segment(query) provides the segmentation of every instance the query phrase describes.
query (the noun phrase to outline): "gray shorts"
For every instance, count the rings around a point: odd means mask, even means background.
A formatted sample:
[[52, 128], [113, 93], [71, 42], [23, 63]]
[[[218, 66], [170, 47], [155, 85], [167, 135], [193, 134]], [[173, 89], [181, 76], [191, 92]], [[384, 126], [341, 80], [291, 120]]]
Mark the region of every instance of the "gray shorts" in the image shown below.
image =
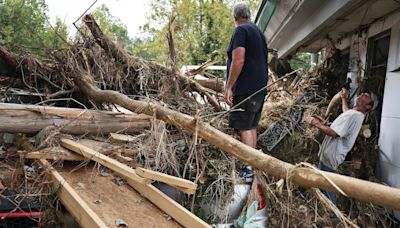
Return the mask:
[[[229, 126], [239, 131], [244, 130], [251, 130], [257, 128], [260, 119], [265, 97], [265, 93], [261, 93], [255, 95], [248, 100], [234, 109], [244, 109], [241, 111], [234, 111], [230, 112], [229, 119]], [[239, 103], [251, 95], [240, 95], [233, 97], [233, 106]]]

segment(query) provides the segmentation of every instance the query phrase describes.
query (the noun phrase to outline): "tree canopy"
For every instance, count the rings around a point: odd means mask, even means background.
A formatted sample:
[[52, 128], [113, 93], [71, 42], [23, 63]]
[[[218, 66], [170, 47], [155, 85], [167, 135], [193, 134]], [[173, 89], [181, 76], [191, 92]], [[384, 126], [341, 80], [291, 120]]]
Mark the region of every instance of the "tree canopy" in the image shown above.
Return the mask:
[[0, 44], [6, 45], [12, 52], [23, 52], [28, 51], [42, 56], [46, 50], [60, 48], [66, 43], [62, 40], [68, 39], [68, 30], [66, 25], [58, 18], [54, 26], [50, 26], [47, 14], [48, 9], [45, 0], [7, 0], [3, 1], [0, 1]]
[[[112, 15], [106, 5], [101, 5], [93, 13], [103, 31], [115, 41], [132, 53], [140, 57], [157, 61], [166, 64], [168, 60], [168, 44], [166, 36], [169, 18], [173, 16], [176, 18], [174, 24], [174, 40], [177, 57], [177, 65], [201, 64], [209, 60], [215, 61], [216, 64], [225, 65], [226, 55], [225, 51], [229, 42], [234, 26], [231, 14], [231, 9], [235, 1], [231, 0], [152, 0], [150, 4], [150, 13], [147, 23], [142, 26], [140, 36], [133, 38], [129, 37], [126, 25], [116, 16]], [[56, 18], [54, 25], [49, 24], [48, 9], [45, 0], [2, 0], [0, 4], [0, 44], [6, 45], [11, 51], [19, 53], [28, 52], [43, 56], [49, 50], [58, 49], [64, 46], [69, 37], [68, 27], [60, 18]], [[254, 13], [257, 6], [258, 0], [251, 0], [250, 4]]]
[[[142, 57], [165, 63], [168, 61], [168, 45], [166, 37], [169, 19], [172, 15], [176, 17], [174, 24], [174, 41], [177, 52], [177, 61], [178, 65], [200, 64], [210, 60], [215, 61], [216, 64], [225, 65], [226, 53], [225, 51], [229, 43], [231, 34], [234, 28], [231, 11], [234, 1], [222, 0], [187, 0], [183, 1], [171, 0], [153, 0], [150, 5], [151, 11], [148, 23], [142, 27], [142, 35], [136, 39], [134, 53]], [[257, 6], [258, 1], [254, 0], [249, 2], [254, 12]]]

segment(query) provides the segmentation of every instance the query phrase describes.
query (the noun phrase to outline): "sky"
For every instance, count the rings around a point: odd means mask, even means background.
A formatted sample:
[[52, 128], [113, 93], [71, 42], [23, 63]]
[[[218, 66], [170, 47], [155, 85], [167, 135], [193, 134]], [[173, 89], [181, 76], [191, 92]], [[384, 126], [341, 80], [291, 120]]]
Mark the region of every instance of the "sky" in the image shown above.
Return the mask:
[[[103, 4], [107, 5], [110, 10], [110, 13], [114, 16], [120, 18], [122, 23], [124, 23], [127, 27], [129, 35], [132, 38], [138, 35], [140, 26], [144, 25], [147, 21], [146, 17], [148, 16], [149, 12], [149, 5], [150, 0], [98, 0], [94, 5], [88, 12], [94, 11], [98, 7]], [[70, 34], [75, 34], [76, 30], [72, 23], [78, 19], [96, 0], [45, 0], [48, 6], [50, 19], [52, 24], [54, 23], [56, 16], [60, 17], [69, 27], [70, 31]]]

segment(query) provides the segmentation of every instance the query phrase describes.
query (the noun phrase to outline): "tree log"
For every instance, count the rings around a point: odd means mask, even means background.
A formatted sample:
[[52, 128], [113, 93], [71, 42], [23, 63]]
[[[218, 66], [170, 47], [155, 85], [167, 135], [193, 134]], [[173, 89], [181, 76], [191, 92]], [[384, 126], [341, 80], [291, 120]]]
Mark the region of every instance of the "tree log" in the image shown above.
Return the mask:
[[101, 102], [114, 103], [134, 112], [143, 113], [155, 117], [179, 128], [184, 129], [196, 134], [211, 144], [246, 162], [254, 167], [278, 178], [287, 179], [296, 185], [308, 188], [315, 187], [338, 193], [340, 192], [331, 185], [324, 176], [328, 178], [340, 188], [348, 197], [352, 197], [365, 202], [369, 202], [386, 207], [396, 209], [400, 209], [400, 189], [394, 188], [380, 184], [332, 173], [306, 167], [298, 167], [270, 156], [246, 145], [241, 142], [203, 122], [197, 118], [192, 117], [151, 102], [133, 100], [126, 96], [115, 91], [105, 90], [104, 91], [94, 86], [93, 79], [90, 74], [83, 74], [74, 78], [81, 91], [88, 95], [91, 99]]
[[35, 133], [48, 126], [59, 126], [62, 133], [77, 134], [84, 134], [88, 133], [99, 134], [107, 134], [111, 132], [118, 132], [137, 133], [150, 126], [151, 117], [146, 115], [128, 114], [123, 114], [112, 112], [99, 111], [80, 109], [64, 108], [45, 106], [26, 105], [16, 104], [0, 103], [0, 132], [19, 133]]

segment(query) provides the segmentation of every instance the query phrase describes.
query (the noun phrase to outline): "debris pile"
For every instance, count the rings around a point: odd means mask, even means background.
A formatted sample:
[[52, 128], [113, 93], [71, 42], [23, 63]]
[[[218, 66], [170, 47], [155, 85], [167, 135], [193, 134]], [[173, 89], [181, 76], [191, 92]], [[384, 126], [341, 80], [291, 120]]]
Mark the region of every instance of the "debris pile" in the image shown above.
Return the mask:
[[[44, 63], [29, 55], [17, 56], [0, 45], [2, 97], [0, 129], [2, 133], [1, 154], [2, 184], [24, 199], [16, 202], [26, 202], [31, 197], [40, 201], [36, 210], [43, 212], [41, 220], [45, 226], [53, 227], [67, 219], [62, 213], [58, 200], [63, 204], [81, 226], [94, 227], [149, 226], [162, 223], [166, 227], [183, 225], [205, 227], [209, 223], [232, 222], [232, 202], [237, 184], [247, 184], [238, 175], [238, 171], [252, 160], [256, 172], [242, 202], [250, 208], [257, 200], [264, 209], [270, 225], [275, 226], [301, 224], [305, 226], [330, 224], [329, 215], [334, 209], [316, 189], [295, 188], [293, 183], [300, 184], [302, 175], [316, 175], [320, 172], [301, 162], [307, 161], [316, 164], [319, 132], [308, 127], [304, 120], [311, 116], [324, 116], [329, 91], [321, 83], [328, 66], [309, 71], [298, 70], [280, 78], [271, 71], [270, 76], [269, 94], [266, 101], [259, 131], [264, 132], [280, 123], [282, 135], [275, 136], [278, 141], [270, 151], [265, 151], [283, 162], [245, 146], [230, 136], [235, 134], [227, 125], [226, 117], [228, 113], [221, 104], [221, 82], [217, 80], [196, 81], [193, 76], [203, 70], [194, 71], [184, 74], [154, 62], [140, 59], [132, 56], [105, 36], [91, 15], [86, 15], [84, 19], [85, 27], [80, 28], [74, 43], [68, 45], [68, 49], [51, 52]], [[383, 225], [390, 224], [385, 210], [354, 201], [345, 217], [340, 211], [335, 211], [344, 224], [366, 226], [368, 222], [379, 221]], [[331, 186], [324, 179], [308, 185]], [[300, 114], [294, 121], [290, 110]], [[26, 211], [17, 203], [14, 210]]]

